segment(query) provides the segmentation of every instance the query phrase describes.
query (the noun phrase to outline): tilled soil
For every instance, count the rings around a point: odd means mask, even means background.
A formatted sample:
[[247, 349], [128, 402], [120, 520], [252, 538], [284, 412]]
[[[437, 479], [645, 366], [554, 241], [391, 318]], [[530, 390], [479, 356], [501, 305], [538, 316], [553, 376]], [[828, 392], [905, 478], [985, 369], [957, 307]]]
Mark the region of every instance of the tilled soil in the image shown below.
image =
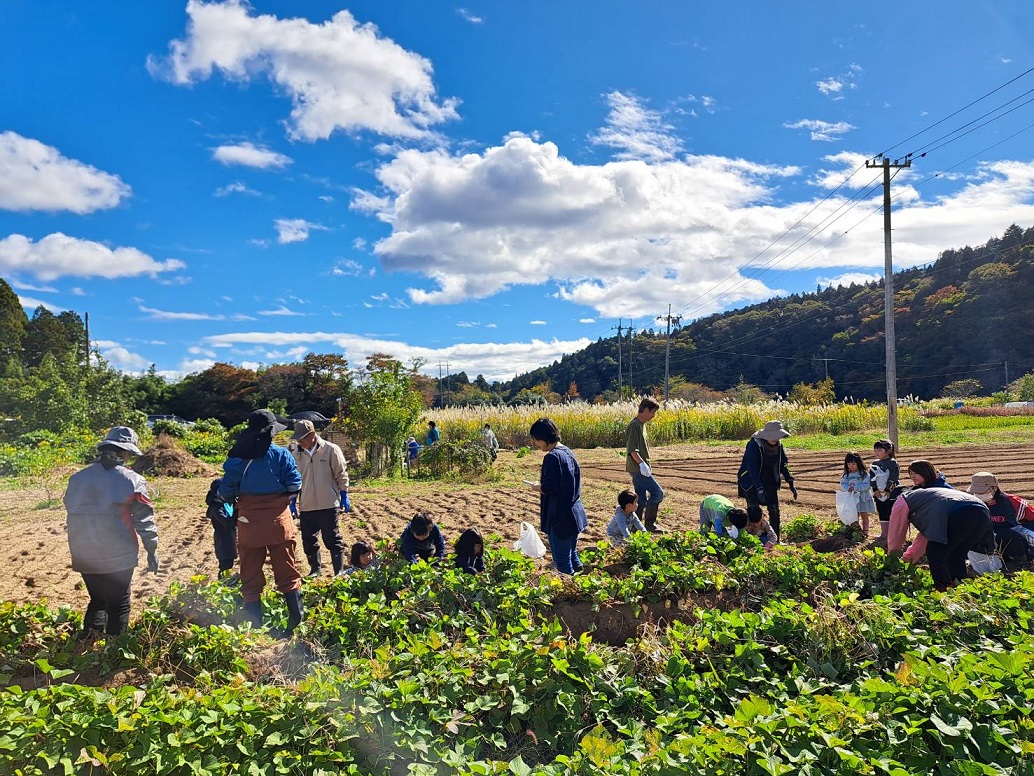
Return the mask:
[[[537, 452], [520, 458], [505, 450], [498, 459], [494, 481], [474, 485], [412, 479], [401, 483], [355, 483], [350, 492], [353, 511], [341, 519], [346, 548], [353, 542], [396, 538], [416, 511], [431, 511], [449, 541], [455, 539], [466, 527], [477, 526], [492, 541], [510, 544], [518, 537], [522, 519], [538, 525], [538, 498], [520, 480], [537, 480], [541, 457]], [[84, 607], [87, 599], [79, 574], [71, 570], [65, 534], [65, 516], [59, 500], [64, 482], [51, 480], [27, 485], [24, 489], [0, 491], [0, 562], [6, 572], [0, 576], [0, 597], [14, 601], [45, 601], [52, 606]], [[186, 581], [195, 574], [214, 574], [217, 567], [212, 544], [212, 530], [204, 515], [204, 497], [210, 481], [206, 476], [189, 479], [149, 478], [159, 527], [161, 570], [155, 575], [138, 568], [133, 585], [134, 610], [141, 610], [150, 596], [165, 592], [172, 580]], [[743, 446], [720, 448], [673, 446], [654, 449], [654, 474], [668, 493], [660, 512], [661, 523], [669, 530], [691, 530], [697, 528], [699, 499], [713, 492], [735, 497], [735, 477]], [[1034, 494], [1034, 475], [1029, 464], [1034, 444], [996, 447], [961, 447], [911, 451], [899, 461], [903, 469], [914, 458], [929, 458], [956, 486], [964, 487], [973, 471], [986, 470], [997, 474], [1005, 490], [1027, 496]], [[585, 546], [603, 539], [619, 490], [630, 485], [622, 456], [613, 449], [575, 450], [582, 469], [584, 501], [591, 523], [580, 544]], [[804, 512], [832, 518], [834, 495], [842, 470], [842, 453], [790, 451], [789, 456], [801, 500], [791, 503], [786, 489], [780, 492], [785, 522]], [[322, 549], [324, 575], [330, 574], [328, 553]], [[299, 541], [298, 554], [303, 573], [308, 568]]]

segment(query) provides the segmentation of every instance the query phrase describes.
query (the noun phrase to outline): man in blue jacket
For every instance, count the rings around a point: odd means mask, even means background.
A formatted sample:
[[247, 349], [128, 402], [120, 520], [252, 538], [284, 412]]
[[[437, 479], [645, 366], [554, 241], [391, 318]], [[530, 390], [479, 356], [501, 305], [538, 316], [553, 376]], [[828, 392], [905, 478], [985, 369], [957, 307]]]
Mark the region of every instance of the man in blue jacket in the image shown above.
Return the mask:
[[263, 567], [268, 554], [272, 565], [276, 586], [285, 597], [289, 613], [287, 636], [302, 622], [301, 576], [295, 560], [295, 526], [290, 514], [289, 502], [301, 489], [301, 478], [294, 459], [288, 450], [273, 444], [273, 436], [286, 428], [270, 410], [256, 410], [249, 416], [247, 428], [242, 432], [229, 452], [219, 493], [226, 503], [236, 503], [238, 547], [240, 562], [241, 591], [249, 619], [256, 628], [262, 625], [261, 593], [266, 583]]

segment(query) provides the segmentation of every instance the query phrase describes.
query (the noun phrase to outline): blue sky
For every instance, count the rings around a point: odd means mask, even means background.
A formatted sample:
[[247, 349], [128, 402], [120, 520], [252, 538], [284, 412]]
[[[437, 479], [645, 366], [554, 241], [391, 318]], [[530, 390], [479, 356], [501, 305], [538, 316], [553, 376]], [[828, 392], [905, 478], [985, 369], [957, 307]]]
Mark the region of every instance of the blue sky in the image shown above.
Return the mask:
[[[1034, 226], [1034, 106], [1032, 99], [1034, 2], [1010, 0], [974, 6], [960, 0], [852, 3], [689, 2], [308, 2], [66, 2], [5, 0], [0, 47], [0, 270], [30, 312], [37, 304], [89, 313], [91, 334], [102, 354], [120, 369], [183, 375], [222, 360], [252, 367], [299, 359], [308, 351], [344, 353], [356, 366], [377, 351], [494, 379], [507, 379], [612, 334], [619, 318], [645, 329], [671, 308], [687, 320], [793, 291], [879, 275], [884, 265], [880, 190], [868, 188], [879, 171], [858, 169], [872, 155], [930, 151], [894, 180], [895, 266], [931, 263], [944, 248], [978, 244], [1014, 223]], [[1012, 79], [1016, 80], [956, 116], [937, 122]]]

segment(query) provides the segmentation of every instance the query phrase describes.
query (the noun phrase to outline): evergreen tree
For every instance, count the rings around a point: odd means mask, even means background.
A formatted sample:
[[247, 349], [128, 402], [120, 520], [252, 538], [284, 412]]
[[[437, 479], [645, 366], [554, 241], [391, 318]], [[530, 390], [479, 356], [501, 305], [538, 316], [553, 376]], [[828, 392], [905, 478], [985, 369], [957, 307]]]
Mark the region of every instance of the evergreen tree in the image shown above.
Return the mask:
[[24, 340], [28, 323], [28, 319], [17, 295], [5, 280], [0, 279], [0, 364], [4, 364], [12, 359], [20, 359]]

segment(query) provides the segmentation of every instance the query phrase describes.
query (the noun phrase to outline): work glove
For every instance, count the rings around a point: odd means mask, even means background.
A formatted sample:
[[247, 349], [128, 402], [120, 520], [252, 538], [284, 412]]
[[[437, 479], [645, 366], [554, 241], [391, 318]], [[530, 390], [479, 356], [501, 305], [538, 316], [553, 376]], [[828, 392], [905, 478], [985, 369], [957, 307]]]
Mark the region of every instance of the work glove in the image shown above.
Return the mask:
[[347, 513], [351, 512], [352, 508], [349, 497], [347, 491], [342, 491], [340, 494], [340, 507], [341, 511]]
[[644, 459], [639, 465], [640, 472], [642, 476], [647, 477], [652, 476], [652, 472], [651, 468], [648, 463]]
[[289, 508], [291, 515], [297, 517], [298, 514], [296, 502], [296, 496], [292, 496], [289, 502]]
[[793, 482], [789, 482], [788, 485], [792, 495], [793, 500], [797, 501], [798, 497], [798, 492]]
[[757, 487], [756, 492], [757, 497], [760, 504], [767, 505], [767, 496], [763, 487]]
[[159, 571], [160, 565], [155, 551], [148, 552], [147, 561], [148, 559], [147, 567], [149, 572], [156, 573]]

